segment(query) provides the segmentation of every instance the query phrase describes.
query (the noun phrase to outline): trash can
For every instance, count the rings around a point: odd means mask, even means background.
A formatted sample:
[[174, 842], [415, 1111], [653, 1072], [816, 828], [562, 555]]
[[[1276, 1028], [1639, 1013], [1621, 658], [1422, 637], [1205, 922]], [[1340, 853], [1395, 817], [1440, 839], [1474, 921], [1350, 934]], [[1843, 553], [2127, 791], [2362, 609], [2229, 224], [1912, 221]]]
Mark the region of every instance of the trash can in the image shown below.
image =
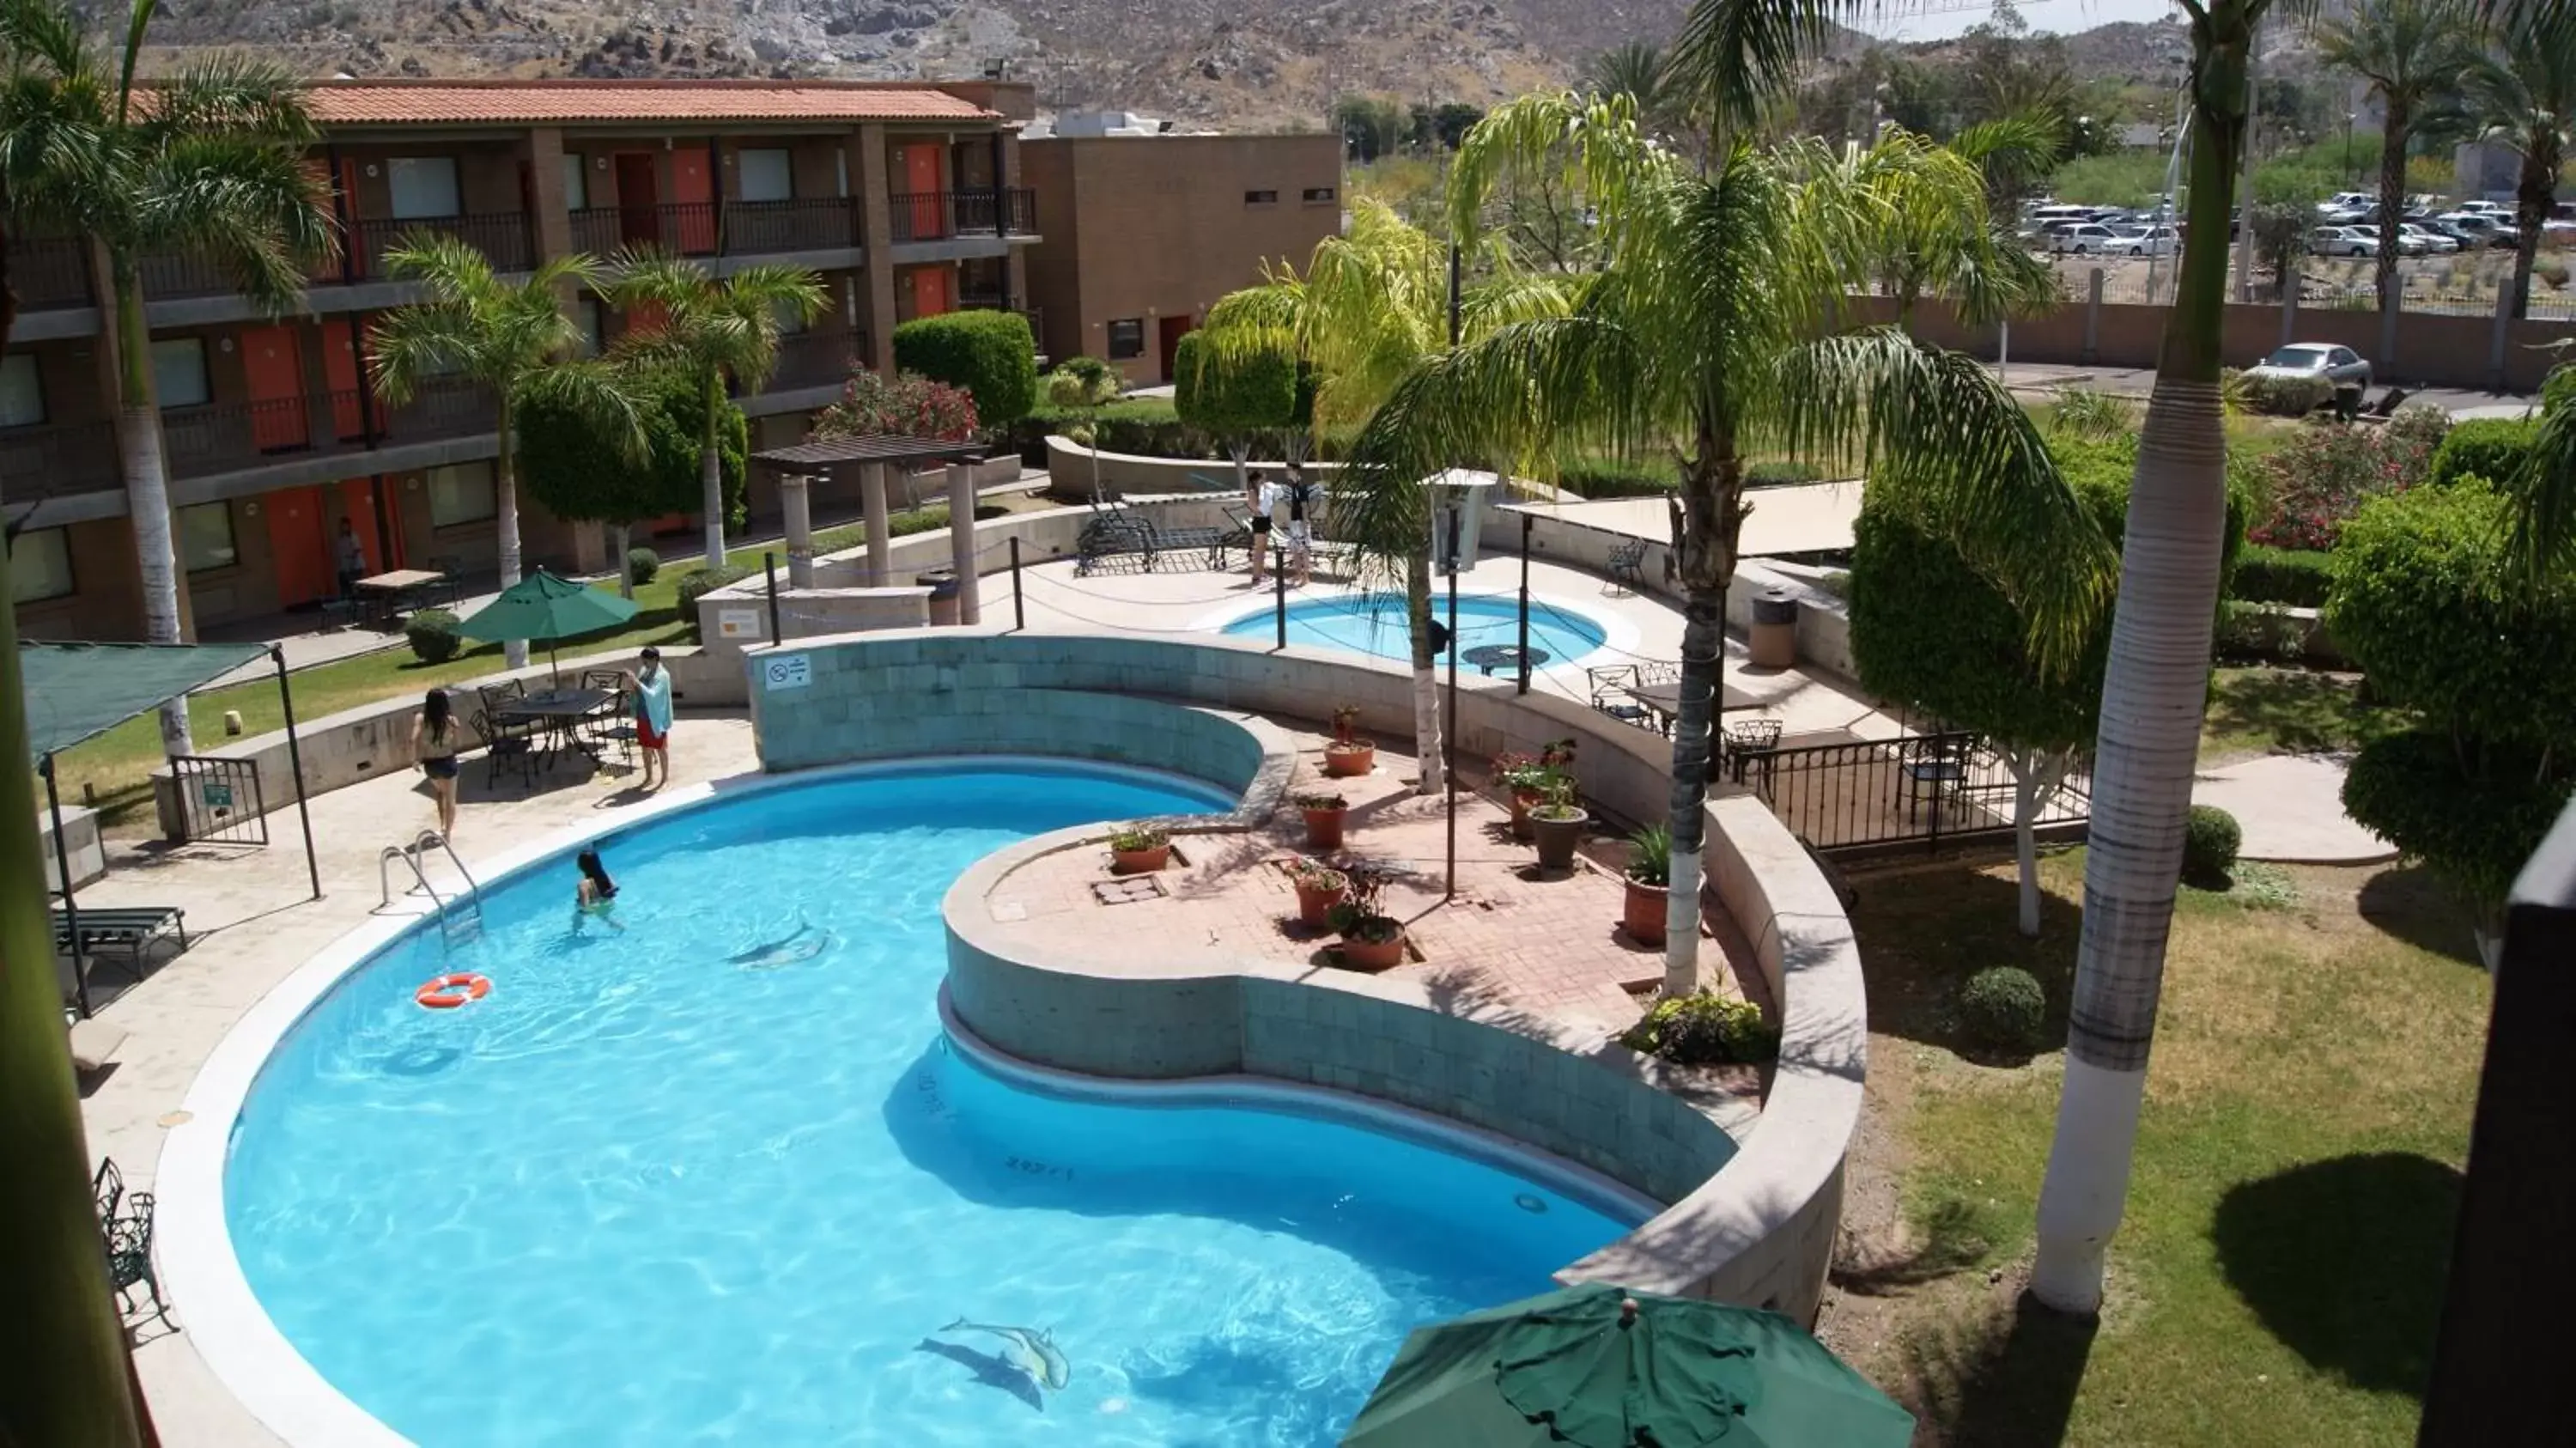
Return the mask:
[[959, 624], [960, 619], [959, 596], [959, 582], [952, 569], [938, 569], [916, 575], [914, 584], [932, 589], [928, 600], [929, 622], [934, 626]]
[[1753, 601], [1753, 616], [1749, 644], [1750, 663], [1756, 668], [1785, 669], [1795, 666], [1796, 658], [1795, 632], [1799, 606], [1798, 598], [1785, 587], [1773, 586], [1762, 591]]

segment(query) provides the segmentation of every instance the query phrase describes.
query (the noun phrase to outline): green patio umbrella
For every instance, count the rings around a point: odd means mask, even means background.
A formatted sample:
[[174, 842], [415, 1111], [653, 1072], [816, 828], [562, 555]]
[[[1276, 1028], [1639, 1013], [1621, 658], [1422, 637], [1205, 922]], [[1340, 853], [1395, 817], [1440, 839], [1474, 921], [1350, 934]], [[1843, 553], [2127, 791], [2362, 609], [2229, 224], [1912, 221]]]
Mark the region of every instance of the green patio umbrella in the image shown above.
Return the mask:
[[1413, 1331], [1344, 1439], [1342, 1448], [1512, 1448], [1563, 1443], [1602, 1448], [1906, 1448], [1914, 1419], [1784, 1315], [1709, 1302], [1627, 1293], [1614, 1286], [1587, 1283]]
[[555, 647], [560, 641], [603, 630], [633, 619], [638, 606], [631, 600], [538, 570], [500, 593], [492, 602], [459, 623], [459, 633], [476, 640], [545, 642], [548, 646], [550, 669], [554, 666]]

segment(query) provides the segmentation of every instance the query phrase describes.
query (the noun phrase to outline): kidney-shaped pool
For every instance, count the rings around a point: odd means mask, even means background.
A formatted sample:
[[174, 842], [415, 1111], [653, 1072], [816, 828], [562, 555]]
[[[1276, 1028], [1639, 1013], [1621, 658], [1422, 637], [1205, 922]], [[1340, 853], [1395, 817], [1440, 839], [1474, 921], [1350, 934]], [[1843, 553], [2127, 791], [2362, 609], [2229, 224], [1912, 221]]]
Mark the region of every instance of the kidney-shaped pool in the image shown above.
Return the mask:
[[[433, 1448], [712, 1442], [800, 1445], [1330, 1445], [1413, 1325], [1548, 1287], [1550, 1272], [1627, 1231], [1643, 1209], [1547, 1167], [1281, 1100], [1162, 1105], [1066, 1098], [988, 1072], [949, 1044], [938, 1026], [942, 894], [964, 865], [1014, 839], [1080, 822], [1230, 808], [1215, 792], [1163, 776], [1027, 762], [959, 762], [874, 771], [758, 791], [635, 826], [605, 844], [620, 928], [574, 915], [574, 869], [560, 856], [486, 888], [481, 932], [449, 946], [431, 926], [404, 936], [344, 978], [278, 1045], [245, 1101], [224, 1171], [226, 1224], [244, 1277], [278, 1330], [333, 1387], [402, 1435]], [[490, 994], [458, 1009], [427, 1010], [413, 998], [425, 978], [469, 971], [489, 978]]]

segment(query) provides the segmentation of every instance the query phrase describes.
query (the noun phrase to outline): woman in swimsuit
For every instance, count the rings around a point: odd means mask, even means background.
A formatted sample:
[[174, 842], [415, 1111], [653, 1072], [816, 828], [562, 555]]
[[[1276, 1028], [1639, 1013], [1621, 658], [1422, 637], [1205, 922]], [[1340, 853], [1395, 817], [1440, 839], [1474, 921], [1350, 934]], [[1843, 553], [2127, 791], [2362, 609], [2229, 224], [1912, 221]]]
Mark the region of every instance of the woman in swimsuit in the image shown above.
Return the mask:
[[596, 848], [582, 850], [575, 861], [581, 876], [577, 886], [576, 911], [573, 923], [574, 933], [579, 934], [585, 917], [597, 917], [613, 929], [621, 932], [626, 928], [615, 918], [614, 909], [618, 888], [606, 870]]
[[454, 721], [451, 702], [444, 689], [429, 690], [412, 734], [412, 746], [420, 766], [431, 785], [440, 838], [452, 838], [457, 809], [459, 766], [457, 755], [463, 733]]

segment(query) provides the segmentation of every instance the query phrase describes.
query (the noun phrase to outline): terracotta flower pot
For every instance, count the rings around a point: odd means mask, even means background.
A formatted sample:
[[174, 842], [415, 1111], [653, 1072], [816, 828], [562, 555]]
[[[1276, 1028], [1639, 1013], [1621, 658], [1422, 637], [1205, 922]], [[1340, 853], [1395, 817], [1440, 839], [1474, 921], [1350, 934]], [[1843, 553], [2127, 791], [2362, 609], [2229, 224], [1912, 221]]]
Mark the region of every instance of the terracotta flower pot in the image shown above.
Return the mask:
[[1325, 753], [1326, 774], [1333, 776], [1362, 776], [1370, 773], [1374, 765], [1374, 744], [1361, 742], [1347, 743], [1336, 742], [1327, 746]]
[[1511, 795], [1511, 833], [1515, 840], [1526, 842], [1534, 838], [1529, 811], [1541, 798], [1539, 794], [1514, 790]]
[[1340, 951], [1343, 962], [1350, 969], [1374, 973], [1393, 968], [1403, 963], [1405, 948], [1405, 938], [1400, 934], [1384, 942], [1345, 937], [1341, 940]]
[[1121, 874], [1146, 873], [1160, 871], [1167, 866], [1171, 853], [1171, 844], [1167, 843], [1144, 850], [1112, 850], [1116, 871]]
[[1643, 945], [1660, 946], [1666, 941], [1666, 912], [1669, 893], [1666, 886], [1647, 884], [1630, 878], [1625, 881], [1623, 927], [1631, 938]]
[[1572, 870], [1574, 855], [1588, 821], [1588, 815], [1577, 811], [1569, 818], [1554, 818], [1533, 814], [1530, 823], [1536, 836], [1538, 863], [1543, 871], [1564, 872]]
[[1325, 809], [1309, 808], [1302, 810], [1306, 832], [1306, 841], [1309, 848], [1318, 851], [1330, 851], [1340, 848], [1343, 838], [1346, 808], [1338, 807]]
[[1299, 920], [1305, 925], [1319, 928], [1328, 925], [1331, 909], [1347, 896], [1347, 886], [1338, 884], [1327, 887], [1316, 887], [1300, 882], [1295, 887], [1299, 908]]

